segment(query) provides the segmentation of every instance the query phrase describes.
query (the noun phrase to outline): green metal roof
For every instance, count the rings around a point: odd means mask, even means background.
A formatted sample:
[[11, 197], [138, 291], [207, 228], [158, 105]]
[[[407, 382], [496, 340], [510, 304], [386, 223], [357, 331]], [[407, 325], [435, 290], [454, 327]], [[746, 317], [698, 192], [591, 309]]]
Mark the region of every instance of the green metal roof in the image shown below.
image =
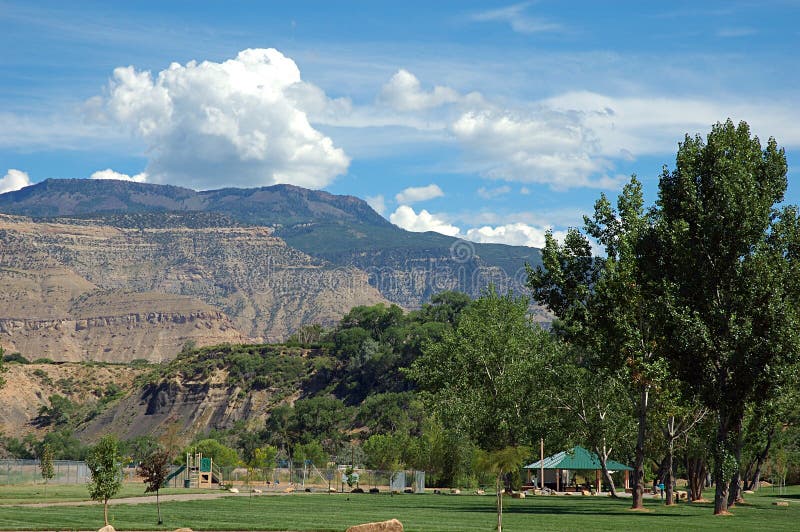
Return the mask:
[[[544, 469], [588, 470], [597, 470], [601, 469], [600, 461], [597, 455], [580, 446], [575, 446], [571, 451], [562, 451], [544, 459]], [[633, 468], [612, 460], [608, 460], [606, 465], [610, 471], [633, 470]], [[524, 469], [542, 469], [542, 459], [524, 467]]]

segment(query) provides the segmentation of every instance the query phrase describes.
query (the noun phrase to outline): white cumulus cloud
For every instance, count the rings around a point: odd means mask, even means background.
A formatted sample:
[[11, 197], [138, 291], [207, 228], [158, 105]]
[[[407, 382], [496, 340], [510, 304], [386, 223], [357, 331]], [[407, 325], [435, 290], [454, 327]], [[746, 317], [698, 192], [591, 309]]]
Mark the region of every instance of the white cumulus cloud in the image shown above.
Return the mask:
[[579, 114], [541, 109], [530, 112], [499, 111], [491, 109], [464, 112], [452, 125], [453, 134], [469, 149], [472, 157], [485, 167], [484, 174], [491, 178], [528, 183], [543, 183], [557, 189], [567, 189], [577, 187], [616, 188], [623, 178], [607, 176], [612, 166], [608, 160], [598, 154], [597, 140], [593, 131], [583, 123]]
[[417, 214], [411, 206], [401, 205], [390, 216], [390, 221], [394, 224], [409, 231], [418, 232], [423, 232], [432, 231], [451, 236], [459, 235], [460, 230], [458, 227], [450, 224], [443, 218], [438, 215], [432, 214], [423, 209]]
[[[465, 237], [469, 240], [480, 243], [495, 243], [543, 248], [545, 244], [545, 234], [548, 229], [547, 227], [538, 227], [522, 223], [513, 223], [494, 227], [488, 226], [468, 229]], [[567, 233], [563, 231], [554, 231], [554, 236], [561, 242]]]
[[31, 183], [28, 173], [15, 169], [9, 169], [4, 177], [0, 179], [0, 194], [15, 191], [30, 185]]
[[99, 120], [122, 125], [146, 143], [149, 159], [146, 171], [151, 181], [178, 184], [199, 188], [212, 188], [222, 186], [256, 186], [287, 183], [314, 188], [323, 187], [348, 169], [349, 159], [342, 149], [335, 147], [332, 140], [312, 127], [307, 112], [319, 112], [325, 98], [319, 89], [303, 81], [296, 63], [275, 49], [248, 49], [240, 52], [237, 57], [220, 63], [191, 61], [183, 65], [174, 63], [154, 76], [148, 71], [138, 71], [133, 66], [115, 68], [107, 96], [89, 100], [90, 115]]
[[396, 201], [400, 204], [409, 204], [428, 200], [444, 196], [444, 193], [438, 185], [433, 184], [421, 187], [408, 187], [395, 196]]
[[430, 91], [424, 91], [418, 78], [407, 70], [401, 69], [393, 75], [391, 79], [383, 86], [380, 95], [380, 100], [397, 110], [404, 111], [417, 111], [440, 106], [444, 104], [458, 102], [462, 97], [458, 92], [451, 88], [443, 86], [436, 86]]
[[147, 173], [143, 172], [138, 174], [132, 175], [117, 172], [109, 168], [107, 169], [94, 172], [90, 177], [92, 179], [106, 179], [128, 181], [142, 183], [147, 181]]

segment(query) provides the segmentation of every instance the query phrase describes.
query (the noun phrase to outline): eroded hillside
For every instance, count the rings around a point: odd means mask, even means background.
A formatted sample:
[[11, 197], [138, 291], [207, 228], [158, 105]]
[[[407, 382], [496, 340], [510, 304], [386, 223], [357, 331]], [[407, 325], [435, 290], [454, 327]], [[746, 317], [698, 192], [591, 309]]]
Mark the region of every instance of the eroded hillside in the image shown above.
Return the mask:
[[157, 360], [173, 357], [187, 340], [203, 345], [242, 341], [247, 337], [269, 340], [281, 339], [304, 323], [332, 324], [352, 306], [384, 301], [378, 292], [369, 285], [366, 273], [354, 268], [336, 268], [289, 247], [264, 227], [194, 227], [174, 222], [168, 227], [144, 219], [142, 224], [117, 227], [89, 221], [37, 223], [30, 219], [0, 215], [0, 324], [0, 345], [33, 359], [44, 356], [58, 360], [87, 360], [128, 361], [138, 358]]

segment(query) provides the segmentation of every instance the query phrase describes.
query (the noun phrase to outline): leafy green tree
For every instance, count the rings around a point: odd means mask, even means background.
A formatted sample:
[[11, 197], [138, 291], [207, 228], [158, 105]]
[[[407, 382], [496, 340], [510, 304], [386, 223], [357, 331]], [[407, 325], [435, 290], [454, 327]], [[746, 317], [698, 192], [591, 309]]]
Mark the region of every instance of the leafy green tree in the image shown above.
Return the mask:
[[315, 440], [320, 441], [327, 452], [332, 453], [336, 452], [338, 446], [345, 438], [343, 429], [351, 421], [351, 410], [340, 400], [331, 396], [318, 396], [307, 399], [302, 399], [295, 402], [291, 420], [290, 428], [294, 440], [304, 444]]
[[497, 524], [496, 528], [497, 532], [502, 532], [503, 498], [503, 493], [504, 489], [503, 480], [504, 476], [512, 472], [519, 470], [524, 460], [530, 456], [530, 448], [523, 446], [510, 446], [505, 448], [492, 451], [479, 451], [476, 458], [476, 469], [495, 475], [497, 519]]
[[255, 449], [252, 460], [248, 463], [248, 467], [260, 472], [261, 477], [265, 480], [269, 478], [268, 474], [274, 469], [277, 463], [278, 450], [276, 446], [268, 445]]
[[403, 469], [405, 462], [405, 453], [407, 452], [410, 438], [406, 434], [400, 433], [395, 433], [391, 434], [376, 434], [367, 439], [364, 443], [363, 448], [367, 458], [367, 465], [371, 468], [389, 472], [390, 476], [390, 486], [394, 480], [398, 472]]
[[368, 396], [360, 406], [355, 421], [360, 425], [367, 427], [370, 434], [397, 432], [405, 432], [410, 433], [418, 429], [423, 417], [423, 407], [421, 403], [413, 392], [404, 392], [400, 393], [391, 393], [377, 394]]
[[211, 458], [216, 465], [223, 467], [231, 467], [239, 465], [241, 460], [236, 450], [225, 445], [216, 439], [208, 438], [197, 442], [189, 447], [188, 451], [194, 453], [202, 453], [203, 457]]
[[447, 427], [462, 430], [480, 447], [486, 450], [495, 450], [531, 442], [536, 431], [535, 426], [539, 419], [532, 415], [541, 392], [540, 379], [543, 374], [546, 360], [551, 357], [556, 348], [549, 334], [532, 321], [528, 313], [528, 300], [510, 295], [498, 295], [492, 287], [462, 312], [457, 327], [445, 333], [441, 341], [426, 344], [422, 356], [411, 365], [409, 373], [430, 396], [430, 405]]
[[138, 468], [138, 473], [146, 484], [145, 493], [156, 492], [157, 512], [159, 525], [163, 524], [160, 512], [159, 490], [164, 485], [169, 474], [169, 466], [171, 459], [169, 452], [164, 449], [160, 449], [154, 451], [144, 459]]
[[108, 501], [118, 493], [122, 485], [122, 458], [119, 453], [119, 443], [115, 435], [107, 435], [102, 437], [98, 443], [89, 450], [86, 463], [91, 475], [89, 482], [89, 494], [92, 500], [103, 502], [104, 520], [105, 525], [108, 525]]
[[68, 424], [71, 418], [76, 413], [76, 407], [74, 403], [67, 398], [58, 394], [53, 394], [48, 398], [50, 406], [41, 406], [38, 412], [38, 423], [43, 426], [53, 425], [58, 426], [62, 426]]
[[641, 184], [634, 175], [620, 194], [615, 208], [603, 194], [596, 203], [593, 218], [584, 217], [586, 233], [603, 246], [606, 252], [606, 258], [594, 257], [589, 238], [576, 229], [569, 229], [562, 246], [548, 233], [540, 267], [529, 269], [528, 285], [537, 301], [547, 306], [558, 318], [554, 326], [556, 332], [574, 349], [581, 350], [587, 367], [625, 380], [635, 405], [638, 427], [634, 462], [632, 508], [643, 508], [645, 443], [647, 438], [647, 415], [651, 405], [651, 390], [666, 373], [665, 365], [657, 350], [660, 326], [653, 295], [653, 283], [644, 270], [647, 264], [642, 258], [644, 239], [648, 236], [651, 224], [645, 212]]
[[318, 467], [324, 467], [327, 463], [330, 456], [319, 442], [313, 440], [304, 444], [296, 444], [293, 450], [293, 461], [296, 465], [301, 464], [305, 465], [308, 464], [312, 464]]
[[624, 377], [606, 372], [600, 372], [580, 365], [569, 357], [553, 367], [554, 374], [549, 384], [549, 394], [552, 398], [547, 415], [559, 420], [559, 426], [556, 432], [565, 441], [577, 441], [589, 448], [598, 456], [603, 477], [610, 489], [611, 497], [617, 497], [616, 488], [607, 464], [615, 450], [617, 456], [629, 456], [630, 444], [636, 431], [633, 421], [632, 406], [624, 381]]
[[661, 304], [665, 336], [664, 350], [682, 380], [697, 391], [702, 402], [716, 413], [718, 420], [714, 447], [715, 515], [727, 512], [730, 485], [737, 487], [742, 445], [742, 426], [747, 402], [765, 394], [773, 386], [781, 384], [800, 352], [798, 312], [797, 253], [797, 213], [791, 209], [777, 210], [787, 186], [787, 166], [785, 153], [771, 137], [764, 149], [744, 121], [736, 127], [731, 120], [714, 125], [705, 142], [700, 136], [688, 137], [679, 145], [675, 170], [664, 169], [660, 179], [656, 230], [649, 270], [663, 285]]
[[151, 435], [141, 435], [125, 441], [123, 446], [125, 454], [134, 462], [140, 462], [144, 460], [160, 449], [160, 445], [155, 437]]
[[288, 452], [291, 446], [292, 442], [291, 426], [292, 422], [293, 410], [292, 406], [284, 404], [274, 408], [269, 412], [269, 416], [266, 421], [264, 430], [267, 442], [279, 448]]
[[40, 472], [45, 485], [44, 492], [46, 497], [47, 482], [55, 476], [54, 463], [54, 454], [52, 448], [49, 444], [44, 444], [42, 450], [40, 457]]

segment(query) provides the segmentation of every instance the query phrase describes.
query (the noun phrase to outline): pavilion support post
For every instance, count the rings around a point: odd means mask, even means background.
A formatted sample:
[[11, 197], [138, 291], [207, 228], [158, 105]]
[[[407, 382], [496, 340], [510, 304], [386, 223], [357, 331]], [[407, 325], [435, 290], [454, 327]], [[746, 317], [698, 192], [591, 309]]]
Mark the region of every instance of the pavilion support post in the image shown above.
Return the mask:
[[561, 474], [562, 469], [557, 469], [556, 472], [556, 491], [558, 492], [562, 490], [560, 490]]
[[545, 485], [544, 484], [544, 442], [542, 437], [540, 440], [540, 489], [544, 489]]
[[624, 474], [624, 487], [626, 490], [630, 489], [630, 478], [629, 471], [625, 469]]
[[600, 470], [596, 470], [596, 494], [600, 496], [602, 484], [601, 483], [601, 475]]

